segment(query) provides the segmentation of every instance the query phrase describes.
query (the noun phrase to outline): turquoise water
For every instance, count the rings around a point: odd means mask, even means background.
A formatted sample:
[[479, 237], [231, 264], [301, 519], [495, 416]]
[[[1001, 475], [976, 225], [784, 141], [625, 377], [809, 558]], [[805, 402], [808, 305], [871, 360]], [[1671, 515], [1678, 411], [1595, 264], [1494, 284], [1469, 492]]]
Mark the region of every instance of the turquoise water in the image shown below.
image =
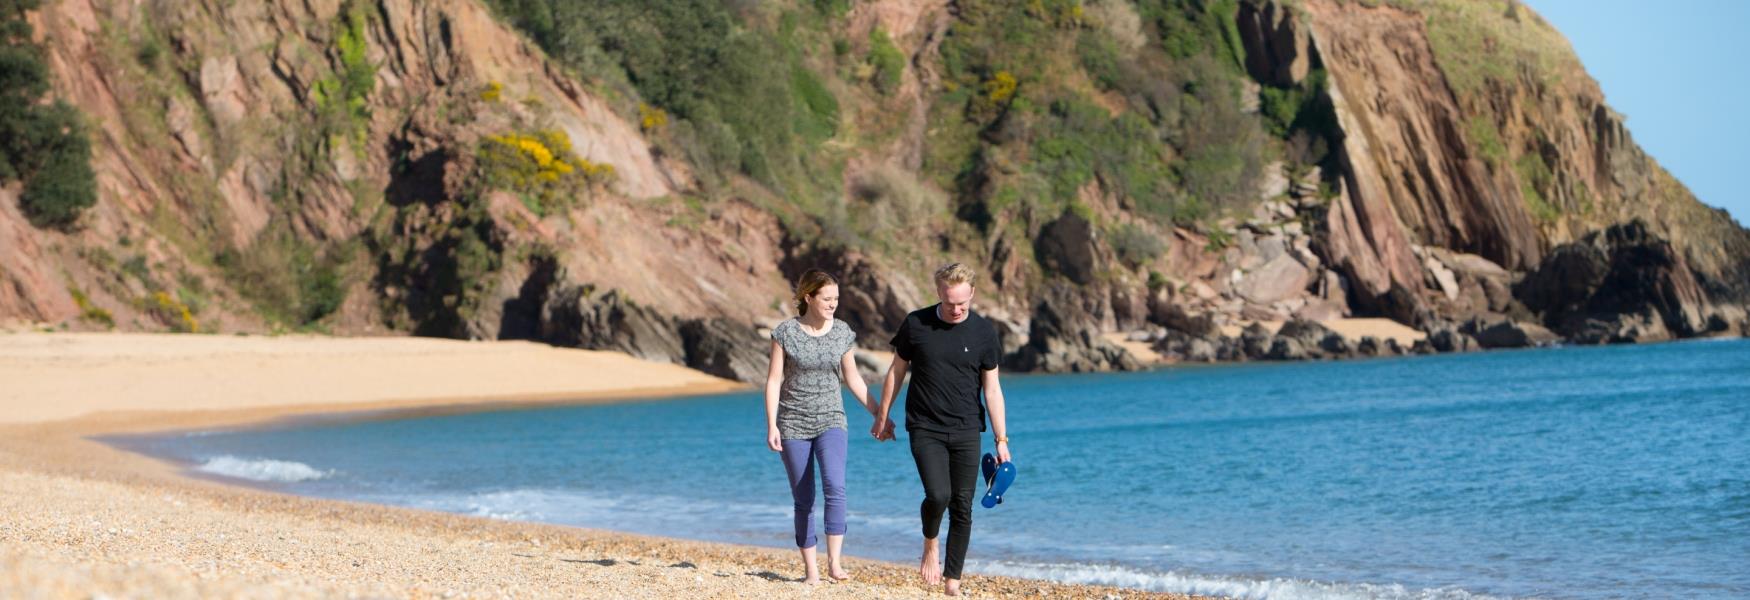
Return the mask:
[[[1655, 345], [1545, 350], [1342, 362], [1178, 368], [1131, 374], [1005, 377], [1019, 478], [1004, 506], [977, 509], [968, 571], [1254, 598], [1750, 597], [1750, 340]], [[526, 410], [162, 437], [133, 444], [210, 473], [246, 479], [301, 494], [700, 539], [789, 547], [789, 500], [780, 459], [764, 448], [762, 404], [754, 393], [617, 405]], [[851, 407], [849, 554], [893, 560], [915, 560], [920, 489], [905, 441], [876, 443], [865, 434], [871, 420]]]

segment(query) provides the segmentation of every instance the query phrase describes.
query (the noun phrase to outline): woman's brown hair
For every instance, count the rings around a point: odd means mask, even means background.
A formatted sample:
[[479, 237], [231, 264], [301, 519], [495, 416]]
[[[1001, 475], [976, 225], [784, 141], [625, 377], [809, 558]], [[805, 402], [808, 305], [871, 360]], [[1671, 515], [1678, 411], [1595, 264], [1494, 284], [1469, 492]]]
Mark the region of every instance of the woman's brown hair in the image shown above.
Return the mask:
[[837, 285], [838, 281], [834, 276], [820, 269], [810, 269], [802, 274], [797, 280], [793, 299], [795, 303], [797, 317], [805, 316], [808, 298], [814, 295], [822, 288], [828, 285]]

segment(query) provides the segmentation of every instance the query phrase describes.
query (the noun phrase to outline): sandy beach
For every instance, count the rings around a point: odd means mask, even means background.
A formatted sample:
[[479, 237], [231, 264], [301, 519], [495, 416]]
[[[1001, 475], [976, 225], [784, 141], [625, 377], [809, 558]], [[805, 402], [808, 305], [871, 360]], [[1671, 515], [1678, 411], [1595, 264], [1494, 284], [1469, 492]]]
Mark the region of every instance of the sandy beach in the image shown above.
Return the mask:
[[[141, 334], [0, 333], [0, 542], [0, 597], [466, 597], [721, 598], [815, 597], [902, 598], [940, 596], [940, 590], [918, 583], [914, 566], [852, 559], [853, 582], [804, 586], [794, 551], [696, 542], [293, 496], [186, 476], [176, 465], [109, 447], [94, 436], [257, 425], [287, 418], [320, 415], [365, 418], [562, 403], [614, 402], [741, 389], [740, 385], [676, 366], [645, 362], [621, 354], [552, 348], [536, 344], [404, 338], [253, 337]], [[1176, 597], [1130, 590], [969, 575], [964, 588], [972, 597]]]

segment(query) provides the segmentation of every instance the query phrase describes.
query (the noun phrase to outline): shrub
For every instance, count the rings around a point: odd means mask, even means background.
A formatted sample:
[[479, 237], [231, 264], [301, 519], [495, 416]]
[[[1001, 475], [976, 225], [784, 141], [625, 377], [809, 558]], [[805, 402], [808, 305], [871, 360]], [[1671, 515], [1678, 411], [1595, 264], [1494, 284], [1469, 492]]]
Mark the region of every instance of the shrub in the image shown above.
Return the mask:
[[1264, 86], [1260, 92], [1260, 111], [1267, 129], [1273, 136], [1281, 138], [1298, 129], [1305, 129], [1321, 133], [1335, 129], [1334, 121], [1324, 117], [1318, 105], [1321, 93], [1325, 87], [1326, 75], [1324, 69], [1313, 69], [1301, 83], [1289, 88], [1280, 88]]
[[1166, 247], [1160, 239], [1142, 227], [1132, 223], [1127, 223], [1114, 228], [1109, 234], [1110, 243], [1120, 260], [1132, 269], [1152, 262], [1164, 253]]
[[164, 291], [156, 291], [140, 301], [141, 309], [176, 332], [189, 333], [200, 333], [200, 327], [188, 306]]
[[1118, 44], [1108, 35], [1099, 30], [1089, 30], [1079, 36], [1076, 48], [1080, 64], [1100, 90], [1111, 90], [1119, 87], [1126, 78], [1121, 65], [1122, 61]]
[[50, 92], [48, 68], [43, 61], [40, 49], [32, 41], [33, 29], [23, 15], [39, 5], [38, 0], [7, 0], [0, 3], [0, 185], [12, 180], [22, 180], [24, 188], [19, 200], [24, 214], [37, 227], [67, 227], [74, 223], [80, 214], [95, 203], [96, 195], [93, 172], [90, 167], [90, 148], [88, 136], [76, 110], [62, 101], [42, 102]]
[[66, 104], [58, 102], [38, 117], [38, 127], [47, 128], [37, 142], [37, 158], [41, 161], [26, 181], [20, 200], [24, 211], [33, 224], [42, 227], [65, 227], [71, 225], [84, 210], [96, 203], [95, 174], [90, 165], [91, 152], [88, 138], [75, 110]]
[[91, 323], [102, 325], [106, 328], [113, 328], [115, 324], [112, 314], [103, 308], [95, 306], [83, 292], [77, 288], [69, 287], [68, 290], [80, 312], [80, 319]]
[[613, 165], [593, 163], [574, 154], [567, 134], [559, 130], [547, 130], [528, 134], [514, 133], [492, 136], [483, 141], [479, 150], [477, 168], [483, 183], [490, 188], [517, 192], [531, 210], [540, 216], [570, 207], [575, 197], [585, 192], [593, 185], [605, 185], [613, 180], [615, 173]]
[[949, 202], [944, 194], [918, 181], [914, 174], [897, 167], [883, 164], [858, 175], [850, 186], [851, 197], [857, 201], [847, 215], [854, 220], [849, 228], [860, 237], [890, 239], [896, 232], [928, 230], [947, 209]]
[[[228, 281], [268, 321], [295, 327], [304, 327], [327, 316], [338, 309], [344, 297], [344, 249], [331, 249], [325, 254], [281, 229], [259, 239], [245, 251], [225, 250], [215, 256], [215, 262]], [[198, 302], [198, 291], [184, 280], [183, 287], [194, 294], [179, 290], [179, 295]]]
[[836, 98], [815, 73], [799, 63], [792, 66], [792, 88], [800, 104], [805, 110], [799, 113], [797, 130], [806, 140], [819, 141], [830, 138], [836, 133], [839, 123], [839, 105]]
[[905, 56], [894, 44], [886, 32], [877, 27], [870, 33], [870, 47], [869, 64], [874, 68], [873, 83], [882, 94], [890, 94], [898, 89], [905, 67]]
[[640, 128], [646, 132], [658, 132], [667, 126], [669, 122], [668, 114], [661, 109], [645, 103], [638, 104]]
[[[371, 18], [369, 8], [364, 2], [352, 1], [343, 6], [334, 37], [335, 49], [340, 63], [339, 72], [314, 82], [310, 94], [317, 109], [322, 130], [327, 133], [351, 132], [361, 137], [369, 119], [368, 95], [375, 89], [377, 67], [370, 63], [367, 54], [367, 27]], [[503, 87], [489, 87], [482, 95], [489, 93], [495, 96]]]
[[1097, 177], [1108, 189], [1152, 217], [1176, 220], [1183, 217], [1172, 203], [1172, 175], [1167, 160], [1169, 152], [1156, 130], [1141, 116], [1129, 112], [1112, 119], [1104, 109], [1075, 96], [1053, 102], [1034, 146], [1033, 167], [1050, 182], [1052, 196], [1065, 200], [1073, 197], [1080, 188]]

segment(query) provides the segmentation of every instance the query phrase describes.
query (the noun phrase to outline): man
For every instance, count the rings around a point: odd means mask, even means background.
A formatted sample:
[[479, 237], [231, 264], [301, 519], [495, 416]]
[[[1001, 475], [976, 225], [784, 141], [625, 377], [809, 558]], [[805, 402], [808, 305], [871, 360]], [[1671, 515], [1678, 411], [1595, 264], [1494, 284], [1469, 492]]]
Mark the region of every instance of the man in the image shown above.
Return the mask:
[[[981, 465], [981, 433], [985, 430], [986, 412], [996, 441], [996, 458], [1001, 462], [1010, 461], [1003, 397], [997, 373], [1001, 347], [992, 323], [971, 311], [974, 275], [968, 268], [956, 262], [938, 269], [933, 277], [940, 303], [908, 314], [892, 341], [895, 357], [885, 377], [877, 420], [870, 432], [878, 439], [892, 439], [888, 416], [900, 384], [911, 370], [905, 413], [905, 425], [925, 495], [920, 509], [924, 542], [919, 574], [930, 586], [943, 581], [946, 595], [958, 596], [963, 564], [971, 533], [971, 509]], [[950, 521], [945, 562], [941, 561], [937, 539], [944, 510], [948, 512]]]

